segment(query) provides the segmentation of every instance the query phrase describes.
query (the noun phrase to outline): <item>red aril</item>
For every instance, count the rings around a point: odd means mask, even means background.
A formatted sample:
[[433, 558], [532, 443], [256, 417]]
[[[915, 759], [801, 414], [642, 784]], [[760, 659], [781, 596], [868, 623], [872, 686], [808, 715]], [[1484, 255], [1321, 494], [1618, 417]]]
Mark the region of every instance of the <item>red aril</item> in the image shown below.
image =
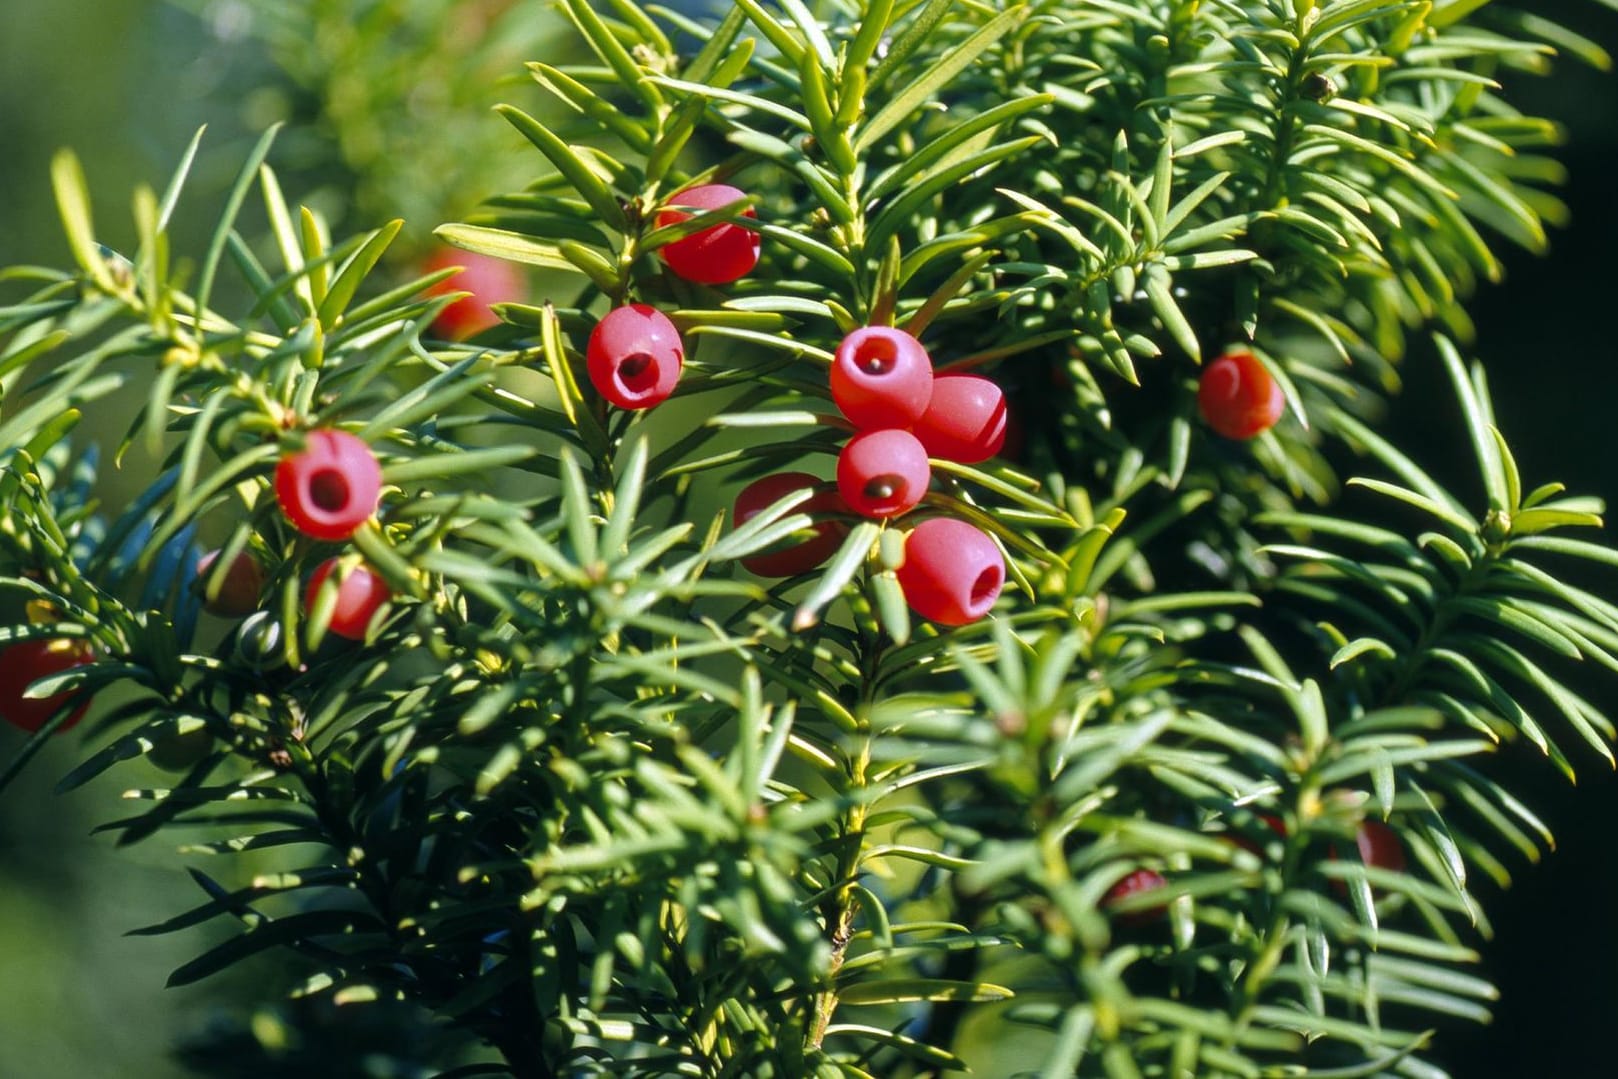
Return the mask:
[[[800, 575], [819, 566], [838, 549], [847, 533], [847, 528], [841, 521], [820, 520], [812, 526], [806, 538], [788, 541], [778, 549], [743, 559], [741, 564], [754, 575], [765, 577], [784, 577]], [[764, 477], [748, 485], [736, 497], [733, 516], [735, 526], [740, 527], [766, 508], [796, 492], [817, 487], [821, 482], [814, 476], [801, 472], [783, 472]], [[817, 491], [793, 510], [816, 516], [830, 512], [847, 511], [835, 490]]]
[[500, 324], [490, 305], [507, 302], [520, 302], [527, 296], [521, 271], [513, 264], [497, 258], [472, 252], [445, 248], [434, 252], [422, 264], [423, 272], [428, 273], [452, 267], [461, 267], [460, 272], [429, 287], [426, 294], [431, 296], [462, 292], [469, 293], [453, 301], [436, 316], [430, 329], [436, 336], [451, 340], [463, 340]]
[[907, 602], [920, 616], [944, 625], [957, 626], [975, 621], [991, 611], [1003, 586], [1006, 568], [1000, 549], [988, 535], [970, 523], [954, 518], [931, 518], [918, 524], [906, 538], [903, 562], [896, 575]]
[[[88, 643], [80, 639], [58, 638], [33, 638], [12, 643], [0, 650], [0, 718], [30, 733], [39, 731], [72, 695], [64, 692], [41, 698], [28, 698], [23, 695], [34, 681], [91, 663], [95, 655]], [[87, 700], [72, 711], [57, 730], [64, 731], [78, 723], [89, 706]]]
[[[381, 576], [368, 566], [362, 563], [352, 565], [338, 578], [336, 599], [328, 625], [330, 632], [350, 640], [363, 640], [375, 613], [392, 598], [392, 591]], [[339, 559], [331, 558], [320, 564], [312, 574], [305, 592], [304, 603], [306, 614], [313, 611], [322, 587], [339, 563]]]
[[998, 454], [1005, 443], [1007, 430], [1007, 411], [1003, 391], [991, 380], [977, 375], [951, 374], [933, 378], [930, 399], [925, 411], [912, 428], [930, 456], [967, 464], [980, 463]]
[[837, 487], [844, 501], [852, 511], [867, 517], [884, 518], [896, 516], [914, 507], [925, 493], [931, 478], [931, 470], [925, 449], [910, 432], [898, 428], [863, 432], [852, 437], [841, 451], [837, 466]]
[[351, 433], [331, 428], [307, 432], [304, 449], [282, 456], [275, 473], [275, 493], [286, 518], [301, 532], [318, 540], [339, 541], [347, 539], [375, 512], [382, 484], [381, 467], [367, 443]]
[[[674, 274], [686, 280], [703, 284], [726, 284], [743, 277], [753, 269], [759, 258], [762, 243], [757, 232], [732, 222], [721, 222], [658, 248], [658, 254]], [[716, 210], [746, 198], [746, 193], [725, 184], [707, 184], [690, 187], [674, 194], [655, 218], [658, 228], [671, 225], [695, 216], [685, 210]], [[757, 216], [750, 206], [742, 214], [749, 219]]]
[[1261, 361], [1249, 351], [1239, 350], [1226, 353], [1208, 364], [1201, 377], [1197, 398], [1200, 413], [1209, 427], [1224, 437], [1239, 440], [1250, 439], [1273, 426], [1283, 414], [1285, 401], [1282, 389]]
[[676, 327], [662, 312], [646, 304], [631, 304], [616, 308], [606, 314], [591, 332], [586, 351], [587, 371], [592, 384], [601, 395], [617, 407], [633, 411], [653, 407], [669, 397], [679, 379], [683, 365], [683, 343]]
[[837, 348], [830, 374], [830, 387], [833, 400], [845, 416], [861, 431], [910, 427], [923, 417], [931, 399], [934, 381], [932, 362], [927, 352], [913, 336], [894, 327], [874, 326], [857, 329], [845, 336]]

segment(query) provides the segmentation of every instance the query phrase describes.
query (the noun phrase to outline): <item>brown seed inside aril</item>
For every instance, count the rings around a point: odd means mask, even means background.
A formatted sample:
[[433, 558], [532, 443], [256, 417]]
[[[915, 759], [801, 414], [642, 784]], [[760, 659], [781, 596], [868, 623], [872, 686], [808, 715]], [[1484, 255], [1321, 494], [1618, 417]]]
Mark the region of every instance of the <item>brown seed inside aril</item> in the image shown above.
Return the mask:
[[636, 392], [650, 388], [655, 383], [657, 376], [657, 367], [654, 359], [649, 353], [639, 352], [625, 357], [618, 366], [619, 381], [629, 390]]
[[891, 342], [878, 338], [865, 342], [857, 354], [856, 365], [863, 373], [874, 375], [882, 375], [896, 369], [897, 350]]
[[311, 478], [309, 485], [310, 497], [317, 508], [329, 512], [335, 512], [345, 507], [351, 498], [347, 478], [337, 469], [324, 469], [316, 472]]
[[867, 498], [884, 501], [893, 498], [903, 487], [903, 480], [897, 476], [887, 475], [882, 475], [871, 478], [865, 486], [864, 493]]

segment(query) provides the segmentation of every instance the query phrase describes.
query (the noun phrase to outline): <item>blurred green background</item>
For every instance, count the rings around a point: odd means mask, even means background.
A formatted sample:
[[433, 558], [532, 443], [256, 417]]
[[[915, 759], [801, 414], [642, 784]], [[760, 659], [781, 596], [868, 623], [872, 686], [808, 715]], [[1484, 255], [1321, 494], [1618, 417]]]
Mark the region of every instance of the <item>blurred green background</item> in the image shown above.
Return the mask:
[[[0, 264], [69, 262], [49, 196], [48, 161], [57, 147], [72, 146], [85, 162], [103, 236], [115, 245], [128, 237], [128, 196], [138, 181], [161, 187], [197, 125], [211, 125], [189, 198], [178, 216], [176, 251], [195, 249], [247, 145], [271, 121], [290, 122], [271, 159], [291, 199], [318, 204], [341, 232], [405, 216], [404, 248], [421, 250], [435, 224], [466, 212], [479, 197], [520, 185], [534, 158], [485, 106], [500, 99], [534, 102], [520, 66], [556, 39], [554, 17], [540, 0], [464, 0], [449, 23], [432, 20], [441, 2], [330, 3], [313, 0], [0, 0]], [[161, 783], [163, 774], [139, 764], [63, 798], [51, 790], [74, 756], [72, 744], [57, 744], [0, 801], [0, 1079], [178, 1079], [171, 1046], [244, 1009], [262, 984], [218, 980], [184, 990], [163, 990], [165, 974], [222, 930], [154, 938], [123, 935], [196, 904], [201, 897], [166, 839], [120, 851], [90, 829], [119, 815], [123, 787]], [[1572, 227], [1554, 231], [1548, 260], [1507, 251], [1508, 280], [1476, 298], [1477, 352], [1488, 364], [1500, 418], [1530, 483], [1555, 479], [1618, 504], [1618, 441], [1608, 409], [1618, 402], [1618, 337], [1610, 327], [1618, 281], [1618, 78], [1564, 60], [1550, 79], [1522, 80], [1513, 88], [1521, 107], [1565, 122]], [[1457, 1076], [1610, 1075], [1609, 1028], [1618, 1016], [1618, 779], [1585, 757], [1580, 787], [1570, 789], [1532, 759], [1503, 761], [1527, 801], [1556, 828], [1560, 849], [1541, 867], [1523, 866], [1513, 891], [1484, 897], [1497, 931], [1485, 964], [1504, 994], [1492, 1027], [1446, 1031], [1439, 1054]], [[1418, 352], [1404, 366], [1409, 388], [1392, 412], [1396, 440], [1440, 477], [1468, 491], [1465, 442], [1435, 363]], [[248, 20], [325, 8], [328, 16], [314, 34], [290, 17], [273, 54], [307, 80], [326, 80], [333, 110], [350, 110], [336, 128], [323, 121], [315, 98], [276, 78], [277, 64]], [[1589, 0], [1532, 4], [1618, 53], [1618, 15]], [[402, 59], [373, 69], [344, 64], [370, 33]], [[393, 11], [396, 17], [370, 23], [332, 16], [352, 7]], [[1608, 678], [1591, 699], [1618, 706]], [[0, 730], [0, 755], [12, 753], [20, 738]], [[386, 106], [373, 126], [353, 121]], [[341, 160], [365, 173], [358, 186]]]

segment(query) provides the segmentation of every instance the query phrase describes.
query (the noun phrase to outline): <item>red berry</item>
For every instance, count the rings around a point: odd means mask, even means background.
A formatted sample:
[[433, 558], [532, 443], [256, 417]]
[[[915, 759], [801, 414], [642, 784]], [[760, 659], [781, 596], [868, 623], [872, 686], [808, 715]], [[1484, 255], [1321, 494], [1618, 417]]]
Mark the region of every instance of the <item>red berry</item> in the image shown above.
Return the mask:
[[[1356, 846], [1362, 863], [1368, 867], [1402, 873], [1406, 867], [1406, 859], [1397, 832], [1386, 824], [1376, 820], [1363, 820], [1356, 829]], [[1341, 896], [1349, 894], [1343, 880], [1332, 879], [1331, 884], [1334, 891]], [[1340, 857], [1336, 844], [1330, 846], [1330, 858], [1335, 861]]]
[[1003, 391], [992, 380], [976, 375], [941, 375], [933, 379], [929, 405], [912, 429], [930, 456], [968, 464], [982, 462], [999, 453], [1006, 440], [1007, 410]]
[[[39, 731], [72, 695], [66, 692], [35, 699], [24, 698], [24, 693], [33, 681], [93, 662], [94, 654], [89, 645], [82, 640], [61, 638], [33, 638], [14, 643], [0, 650], [0, 718], [29, 733]], [[65, 731], [80, 721], [90, 703], [86, 701], [72, 711], [57, 731]]]
[[501, 324], [489, 306], [496, 303], [521, 301], [526, 295], [523, 278], [516, 265], [491, 256], [446, 248], [435, 252], [424, 261], [422, 270], [428, 273], [456, 266], [463, 267], [459, 273], [433, 285], [425, 293], [431, 296], [465, 291], [470, 294], [453, 301], [438, 314], [431, 325], [431, 332], [440, 337], [453, 340], [462, 340]]
[[[1118, 881], [1104, 894], [1101, 906], [1110, 908], [1131, 897], [1165, 888], [1168, 882], [1160, 872], [1146, 868], [1141, 868], [1133, 871]], [[1166, 904], [1161, 903], [1136, 908], [1114, 915], [1114, 920], [1120, 924], [1136, 926], [1148, 924], [1163, 916]]]
[[596, 390], [612, 404], [625, 409], [645, 409], [659, 404], [671, 394], [681, 374], [684, 353], [682, 341], [674, 324], [656, 308], [642, 304], [632, 304], [613, 309], [598, 322], [588, 341], [586, 356], [589, 377]]
[[1284, 412], [1285, 400], [1281, 388], [1267, 369], [1251, 352], [1234, 351], [1225, 354], [1210, 363], [1203, 372], [1198, 389], [1198, 406], [1204, 420], [1215, 432], [1227, 438], [1243, 440], [1252, 438], [1273, 426]]
[[984, 616], [995, 604], [1004, 582], [1005, 570], [1003, 556], [994, 541], [977, 527], [955, 518], [931, 518], [918, 524], [906, 539], [903, 563], [896, 576], [909, 606], [923, 617], [941, 624], [955, 626], [970, 623]]
[[[726, 284], [741, 278], [752, 270], [760, 258], [761, 240], [757, 232], [733, 222], [722, 222], [658, 248], [659, 255], [674, 274], [686, 280], [703, 284]], [[674, 207], [702, 210], [719, 209], [745, 198], [745, 193], [728, 185], [708, 184], [686, 188], [669, 199], [668, 207], [657, 213], [657, 227], [672, 225], [694, 216]], [[750, 207], [743, 211], [743, 217], [756, 218], [755, 211]]]
[[[351, 640], [362, 640], [376, 611], [391, 599], [391, 590], [380, 575], [364, 564], [351, 565], [338, 579], [336, 600], [328, 625], [330, 632]], [[340, 560], [333, 557], [320, 564], [312, 574], [305, 592], [304, 603], [306, 613], [312, 612], [322, 586]]]
[[373, 514], [379, 501], [382, 481], [380, 465], [368, 445], [354, 434], [332, 428], [308, 431], [304, 450], [281, 457], [274, 479], [277, 498], [285, 516], [302, 533], [318, 540], [339, 541], [347, 539]]
[[[742, 564], [749, 572], [762, 577], [787, 577], [805, 573], [819, 566], [838, 549], [847, 533], [847, 528], [841, 521], [821, 520], [813, 525], [810, 536], [773, 551], [743, 559]], [[751, 483], [738, 494], [733, 511], [734, 524], [739, 527], [768, 507], [793, 493], [815, 487], [820, 481], [814, 476], [801, 472], [785, 472], [764, 477]], [[836, 491], [817, 491], [794, 511], [814, 515], [847, 510]]]
[[877, 326], [860, 328], [846, 335], [837, 348], [830, 374], [831, 395], [840, 410], [859, 430], [910, 427], [924, 416], [933, 392], [933, 367], [928, 353], [913, 336], [896, 328]]
[[915, 507], [927, 489], [932, 474], [925, 449], [911, 432], [898, 429], [865, 431], [852, 437], [840, 453], [836, 471], [838, 492], [851, 510], [866, 517], [889, 518]]
[[1366, 820], [1361, 822], [1356, 832], [1356, 844], [1362, 861], [1366, 866], [1402, 873], [1406, 867], [1406, 861], [1398, 835], [1390, 826], [1378, 820]]
[[197, 589], [203, 597], [203, 607], [210, 613], [223, 618], [239, 618], [251, 613], [258, 608], [264, 584], [263, 568], [253, 556], [245, 551], [239, 552], [226, 571], [211, 599], [208, 594], [212, 584], [212, 570], [221, 551], [214, 550], [202, 555], [197, 564]]

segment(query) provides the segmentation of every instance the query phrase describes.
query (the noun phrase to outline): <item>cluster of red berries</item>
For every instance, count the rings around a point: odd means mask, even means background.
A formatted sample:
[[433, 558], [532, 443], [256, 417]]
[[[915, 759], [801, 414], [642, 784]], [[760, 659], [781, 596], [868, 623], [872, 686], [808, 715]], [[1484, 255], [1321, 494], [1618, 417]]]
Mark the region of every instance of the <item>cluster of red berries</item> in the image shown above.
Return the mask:
[[[303, 449], [281, 457], [273, 481], [278, 504], [289, 522], [302, 533], [316, 540], [336, 542], [348, 539], [377, 509], [383, 480], [380, 466], [372, 450], [354, 434], [334, 429], [308, 431]], [[68, 702], [69, 693], [29, 698], [24, 693], [33, 682], [92, 662], [95, 654], [86, 641], [66, 638], [31, 638], [0, 649], [0, 717], [28, 732], [37, 731]], [[235, 619], [252, 616], [259, 608], [265, 583], [264, 567], [251, 553], [240, 551], [226, 567], [217, 566], [221, 551], [204, 553], [196, 567], [204, 608], [217, 616]], [[337, 636], [361, 640], [379, 609], [392, 598], [385, 580], [370, 567], [359, 563], [340, 575], [327, 627]], [[305, 612], [314, 610], [326, 580], [341, 564], [335, 556], [316, 566], [304, 591]], [[81, 720], [89, 701], [78, 705], [57, 729], [65, 731]]]
[[[303, 448], [280, 458], [273, 481], [277, 502], [285, 517], [298, 531], [315, 540], [338, 543], [351, 537], [375, 511], [381, 495], [382, 473], [375, 455], [361, 438], [338, 429], [317, 429], [306, 433]], [[197, 563], [197, 577], [205, 611], [225, 619], [250, 618], [260, 608], [266, 571], [255, 556], [246, 551], [239, 552], [227, 567], [215, 569], [221, 551], [206, 552]], [[361, 562], [340, 575], [328, 627], [335, 635], [354, 640], [363, 639], [373, 616], [392, 596], [381, 575]], [[336, 555], [320, 563], [311, 574], [304, 593], [304, 611], [312, 613], [326, 579], [342, 564]]]
[[[999, 453], [1006, 436], [1006, 409], [1003, 391], [988, 378], [962, 374], [935, 375], [930, 355], [915, 337], [897, 328], [873, 325], [850, 332], [837, 348], [829, 377], [832, 400], [857, 430], [838, 455], [835, 494], [819, 491], [803, 505], [807, 512], [839, 511], [884, 520], [902, 515], [919, 504], [931, 481], [930, 457], [977, 464]], [[897, 577], [909, 605], [923, 617], [947, 626], [977, 621], [991, 609], [1004, 583], [1004, 559], [995, 541], [975, 526], [954, 518], [928, 518], [909, 532]], [[839, 546], [845, 529], [836, 520], [817, 523], [812, 535], [795, 546], [743, 561], [746, 568], [762, 576], [788, 576], [814, 569]], [[742, 490], [733, 513], [738, 526], [789, 493], [816, 486], [816, 478], [797, 472], [767, 476]]]
[[[282, 457], [274, 474], [277, 500], [289, 522], [302, 533], [318, 540], [340, 543], [353, 535], [375, 512], [381, 494], [382, 472], [374, 453], [363, 440], [347, 431], [321, 428], [307, 433], [303, 450]], [[362, 563], [339, 574], [336, 596], [328, 626], [332, 633], [350, 639], [362, 639], [374, 615], [391, 597], [391, 590], [375, 570]], [[315, 568], [304, 592], [305, 611], [313, 611], [325, 580], [339, 567], [339, 557], [331, 557]]]
[[[650, 305], [637, 303], [614, 308], [600, 320], [590, 335], [586, 350], [587, 373], [598, 394], [617, 407], [630, 410], [648, 409], [670, 397], [683, 369], [684, 347], [677, 329], [669, 317]], [[659, 257], [676, 276], [696, 283], [714, 285], [732, 283], [751, 271], [758, 261], [762, 244], [758, 233], [734, 222], [720, 222], [658, 248]], [[693, 216], [688, 210], [716, 210], [747, 198], [742, 191], [721, 183], [690, 187], [678, 193], [656, 218], [658, 228], [676, 224]], [[742, 216], [756, 217], [750, 207]]]
[[[656, 406], [671, 394], [683, 369], [684, 347], [675, 325], [661, 312], [648, 304], [625, 304], [607, 313], [592, 331], [586, 354], [588, 375], [597, 392], [617, 407], [636, 411]], [[433, 254], [422, 265], [429, 272], [460, 266], [460, 272], [428, 288], [427, 295], [469, 292], [450, 304], [433, 320], [432, 331], [445, 338], [460, 340], [485, 331], [500, 322], [489, 305], [522, 299], [522, 280], [517, 270], [505, 261], [476, 253], [444, 250]], [[658, 248], [658, 255], [672, 273], [685, 280], [708, 285], [729, 284], [750, 272], [760, 258], [761, 242], [758, 233], [734, 222], [720, 222]], [[677, 192], [655, 218], [656, 228], [671, 226], [694, 216], [690, 211], [719, 210], [747, 198], [742, 191], [725, 184], [703, 184]], [[757, 217], [750, 207], [741, 216]]]
[[[334, 542], [346, 541], [373, 515], [380, 499], [382, 480], [381, 467], [370, 447], [356, 435], [338, 429], [317, 429], [306, 433], [303, 449], [283, 455], [276, 468], [273, 487], [283, 515], [298, 531], [315, 540]], [[350, 565], [341, 573], [342, 560], [336, 555], [320, 563], [311, 574], [304, 591], [304, 612], [313, 612], [328, 576], [339, 572], [328, 628], [335, 635], [354, 640], [362, 640], [377, 611], [393, 597], [383, 577], [365, 563]], [[250, 552], [240, 551], [227, 567], [215, 568], [220, 551], [204, 553], [196, 568], [205, 609], [216, 616], [234, 619], [251, 617], [259, 609], [265, 582], [265, 569]]]

